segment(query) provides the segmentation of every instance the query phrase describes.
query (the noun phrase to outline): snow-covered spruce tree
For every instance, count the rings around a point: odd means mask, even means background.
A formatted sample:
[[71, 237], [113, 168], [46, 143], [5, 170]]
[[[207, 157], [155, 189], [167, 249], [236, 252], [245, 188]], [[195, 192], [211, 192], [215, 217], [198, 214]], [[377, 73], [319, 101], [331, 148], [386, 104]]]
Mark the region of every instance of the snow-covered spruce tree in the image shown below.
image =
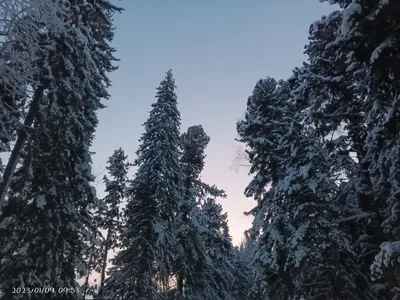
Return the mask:
[[[41, 67], [46, 62], [45, 58], [49, 50], [54, 48], [54, 43], [46, 36], [47, 28], [52, 28], [53, 35], [60, 35], [64, 29], [64, 19], [67, 7], [61, 3], [56, 3], [51, 0], [34, 0], [28, 1], [12, 0], [2, 4], [0, 11], [2, 18], [2, 33], [4, 40], [0, 47], [0, 144], [0, 152], [11, 152], [11, 156], [5, 166], [0, 166], [4, 171], [0, 185], [0, 205], [4, 202], [5, 197], [23, 147], [27, 138], [27, 130], [31, 126], [48, 82], [46, 74], [40, 71]], [[12, 150], [10, 148], [10, 142], [15, 142]]]
[[111, 261], [113, 266], [110, 268], [109, 277], [104, 280], [104, 299], [155, 299], [157, 288], [154, 281], [156, 275], [155, 260], [155, 245], [156, 235], [154, 229], [154, 224], [157, 218], [156, 200], [152, 197], [153, 191], [147, 186], [145, 182], [139, 181], [141, 174], [137, 173], [136, 177], [131, 183], [127, 190], [127, 205], [124, 211], [125, 224], [121, 233], [121, 249]]
[[[368, 165], [371, 182], [374, 193], [371, 205], [376, 213], [384, 212], [380, 219], [383, 232], [375, 241], [382, 243], [382, 251], [388, 248], [386, 242], [395, 242], [400, 240], [399, 221], [399, 176], [400, 172], [399, 157], [400, 150], [399, 137], [399, 98], [400, 74], [398, 70], [399, 65], [400, 49], [398, 41], [400, 32], [398, 27], [400, 22], [398, 2], [394, 1], [369, 1], [361, 0], [353, 3], [342, 1], [338, 2], [343, 9], [344, 18], [341, 27], [342, 37], [349, 46], [351, 53], [350, 59], [361, 64], [365, 67], [366, 73], [365, 118], [366, 130], [365, 147], [366, 153], [364, 161]], [[399, 265], [388, 268], [382, 277], [385, 287], [380, 295], [380, 299], [396, 299], [400, 298]]]
[[254, 178], [246, 189], [246, 195], [254, 197], [258, 204], [250, 213], [255, 216], [251, 233], [251, 237], [255, 242], [255, 275], [252, 296], [258, 299], [269, 299], [273, 296], [277, 299], [288, 299], [293, 296], [293, 283], [288, 268], [284, 268], [287, 257], [287, 252], [285, 248], [288, 242], [289, 234], [286, 229], [283, 208], [267, 198], [272, 198], [272, 191], [266, 192], [267, 186], [275, 186], [282, 177], [282, 165], [285, 159], [282, 147], [279, 143], [281, 138], [290, 131], [290, 117], [288, 120], [284, 99], [276, 98], [276, 91], [278, 87], [277, 81], [271, 78], [257, 81], [252, 95], [248, 98], [246, 115], [244, 120], [237, 123], [237, 130], [240, 138], [239, 140], [248, 146], [251, 166], [250, 173], [255, 174]]
[[196, 188], [200, 179], [200, 174], [204, 167], [205, 149], [210, 140], [201, 125], [189, 127], [185, 133], [181, 135], [180, 144], [181, 151], [180, 164], [183, 176], [184, 197], [179, 203], [176, 227], [176, 231], [178, 239], [178, 248], [174, 266], [177, 279], [177, 298], [192, 299], [205, 299], [202, 293], [207, 287], [203, 286], [207, 275], [206, 248], [201, 233], [205, 230], [204, 226], [204, 218], [196, 200], [198, 192]]
[[[129, 170], [130, 164], [126, 162], [127, 158], [122, 148], [119, 148], [109, 157], [107, 169], [111, 178], [104, 176], [103, 180], [106, 188], [105, 191], [107, 194], [103, 200], [104, 207], [99, 212], [99, 227], [105, 231], [105, 239], [102, 245], [101, 271], [100, 288], [100, 292], [104, 293], [104, 283], [107, 266], [107, 259], [109, 251], [114, 249], [120, 246], [120, 236], [123, 226], [120, 206], [126, 194], [127, 174]], [[101, 297], [105, 297], [102, 293]]]
[[123, 249], [117, 255], [113, 261], [115, 266], [112, 270], [111, 275], [105, 286], [109, 290], [117, 289], [116, 293], [122, 295], [122, 299], [154, 299], [158, 294], [153, 284], [158, 283], [165, 293], [173, 271], [177, 239], [174, 231], [179, 201], [183, 198], [182, 174], [179, 161], [180, 123], [180, 114], [177, 107], [177, 98], [175, 92], [175, 81], [170, 69], [157, 89], [156, 101], [152, 106], [148, 120], [144, 123], [145, 131], [140, 139], [141, 143], [137, 152], [137, 158], [134, 163], [138, 168], [135, 176], [127, 192], [126, 222], [122, 242]]
[[[178, 288], [183, 290], [184, 299], [231, 299], [229, 287], [233, 280], [233, 268], [229, 269], [231, 256], [229, 251], [232, 247], [226, 221], [226, 215], [222, 214], [221, 207], [216, 204], [212, 206], [213, 200], [208, 197], [226, 197], [224, 191], [202, 182], [200, 176], [204, 167], [205, 149], [210, 140], [200, 125], [190, 127], [181, 137], [181, 144], [182, 154], [180, 162], [184, 176], [184, 185], [185, 199], [190, 199], [182, 201], [179, 209], [178, 230], [180, 245], [180, 251], [182, 259], [177, 261], [180, 271], [178, 277]], [[211, 247], [217, 249], [210, 252]], [[220, 236], [223, 230], [224, 235]], [[215, 221], [220, 219], [220, 223]]]
[[[102, 262], [103, 256], [102, 249], [102, 245], [104, 241], [104, 237], [99, 229], [100, 217], [94, 212], [93, 219], [95, 226], [92, 226], [97, 229], [93, 233], [93, 238], [96, 242], [91, 244], [88, 248], [86, 262], [86, 271], [87, 269], [85, 280], [81, 287], [82, 298], [84, 299], [88, 296], [94, 296], [98, 294], [98, 287], [97, 283], [93, 284], [89, 281], [94, 272], [101, 273]], [[102, 207], [103, 205], [100, 199], [97, 199], [97, 207]]]
[[182, 150], [182, 155], [180, 159], [182, 171], [184, 175], [185, 197], [190, 198], [196, 198], [196, 190], [197, 184], [200, 180], [200, 175], [204, 167], [205, 162], [204, 161], [206, 156], [205, 153], [205, 149], [210, 141], [210, 137], [205, 133], [203, 127], [200, 125], [189, 127], [185, 133], [181, 137], [181, 141], [180, 145]]
[[[184, 178], [183, 182], [185, 196], [179, 206], [179, 211], [177, 221], [178, 246], [177, 267], [178, 283], [177, 288], [179, 297], [186, 299], [230, 299], [230, 285], [233, 281], [233, 267], [229, 270], [230, 264], [229, 258], [233, 260], [233, 255], [230, 256], [226, 253], [233, 254], [228, 250], [232, 247], [226, 223], [226, 215], [221, 215], [221, 207], [216, 204], [212, 206], [213, 200], [208, 197], [226, 197], [224, 191], [202, 182], [200, 176], [204, 167], [205, 149], [210, 140], [200, 125], [190, 127], [181, 137], [181, 149], [182, 153], [180, 161]], [[209, 248], [216, 248], [210, 255]], [[216, 218], [220, 219], [222, 223], [216, 223]], [[225, 257], [220, 257], [217, 251], [221, 251], [220, 255]], [[221, 237], [221, 231], [226, 233]], [[225, 272], [221, 277], [220, 272]]]
[[249, 260], [248, 261], [247, 253], [238, 247], [234, 247], [232, 262], [234, 269], [234, 278], [232, 282], [231, 290], [232, 298], [236, 300], [241, 300], [239, 299], [245, 300], [249, 299], [250, 292], [252, 285], [251, 278], [252, 280], [252, 267]]
[[251, 235], [250, 236], [251, 230], [249, 229], [244, 232], [244, 237], [243, 241], [239, 244], [238, 250], [239, 254], [246, 265], [253, 269], [251, 265], [252, 260], [255, 249], [256, 249], [254, 240], [252, 240]]
[[256, 248], [254, 258], [256, 269], [256, 279], [253, 293], [254, 297], [277, 299], [294, 299], [301, 296], [312, 299], [353, 299], [357, 292], [354, 273], [350, 268], [354, 267], [355, 255], [351, 247], [350, 238], [345, 232], [341, 231], [337, 223], [343, 214], [334, 200], [337, 187], [331, 175], [331, 165], [324, 147], [315, 131], [315, 124], [307, 124], [303, 116], [303, 103], [290, 102], [289, 90], [300, 84], [292, 79], [290, 83], [279, 82], [269, 78], [258, 82], [248, 104], [248, 112], [244, 121], [238, 123], [238, 133], [251, 150], [250, 157], [252, 164], [252, 172], [256, 173], [246, 192], [249, 196], [254, 195], [259, 204], [251, 211], [255, 218], [253, 224], [252, 233]]
[[253, 280], [255, 276], [255, 269], [253, 261], [253, 257], [255, 249], [254, 243], [251, 239], [249, 234], [249, 230], [244, 231], [244, 238], [238, 247], [235, 247], [234, 252], [235, 257], [234, 262], [234, 280], [232, 290], [233, 295], [235, 299], [251, 299], [251, 293], [254, 285]]
[[176, 225], [177, 245], [176, 254], [174, 262], [174, 273], [176, 277], [177, 283], [174, 299], [196, 300], [205, 299], [216, 299], [208, 296], [211, 288], [208, 284], [208, 280], [211, 275], [211, 268], [210, 263], [207, 259], [206, 250], [206, 246], [202, 235], [207, 229], [206, 220], [203, 213], [195, 199], [184, 200], [179, 203]]
[[204, 167], [206, 155], [205, 154], [205, 150], [210, 140], [201, 125], [189, 127], [186, 133], [182, 134], [181, 139], [181, 148], [182, 154], [180, 159], [182, 171], [184, 174], [184, 182], [186, 197], [192, 198], [194, 197], [200, 204], [209, 197], [220, 197], [225, 198], [226, 196], [225, 192], [214, 185], [210, 185], [201, 181], [201, 173]]
[[[77, 277], [85, 275], [96, 230], [91, 211], [96, 207], [94, 188], [90, 185], [93, 178], [90, 165], [91, 161], [89, 149], [97, 123], [96, 111], [103, 107], [100, 101], [108, 96], [106, 89], [109, 83], [105, 72], [112, 70], [112, 48], [107, 44], [112, 38], [112, 26], [109, 16], [114, 9], [106, 2], [88, 1], [69, 6], [71, 10], [65, 18], [66, 27], [64, 32], [55, 34], [49, 27], [45, 37], [55, 46], [40, 61], [38, 74], [42, 74], [49, 81], [34, 121], [33, 132], [24, 148], [24, 156], [10, 191], [1, 219], [2, 233], [10, 233], [5, 240], [1, 237], [2, 259], [0, 267], [0, 289], [4, 292], [3, 299], [23, 299], [27, 294], [11, 294], [13, 287], [35, 288], [39, 287], [63, 288], [78, 288]], [[80, 294], [57, 293], [31, 294], [31, 299], [80, 299]], [[80, 5], [79, 13], [75, 10]]]
[[[333, 1], [341, 5], [343, 18], [340, 23], [339, 34], [339, 41], [347, 54], [347, 60], [352, 66], [345, 71], [349, 73], [360, 72], [364, 75], [362, 80], [356, 79], [355, 85], [365, 88], [360, 95], [362, 101], [361, 110], [361, 121], [357, 122], [363, 124], [363, 130], [359, 137], [361, 147], [356, 148], [360, 171], [361, 191], [369, 190], [369, 193], [360, 198], [360, 207], [366, 214], [368, 218], [368, 223], [364, 238], [365, 253], [362, 257], [365, 272], [379, 250], [381, 244], [381, 251], [373, 264], [373, 271], [375, 276], [383, 257], [395, 249], [396, 241], [399, 240], [398, 233], [398, 154], [398, 122], [399, 74], [397, 69], [399, 53], [399, 47], [397, 41], [399, 34], [398, 26], [399, 20], [398, 14], [399, 10], [396, 1], [360, 1]], [[374, 288], [378, 290], [378, 299], [392, 299], [398, 296], [398, 266], [382, 266], [385, 272], [378, 277]]]
[[205, 224], [207, 230], [202, 233], [206, 248], [206, 252], [211, 268], [211, 275], [207, 283], [209, 287], [206, 299], [235, 299], [231, 291], [233, 283], [235, 279], [234, 274], [234, 255], [232, 242], [227, 221], [227, 214], [223, 213], [222, 206], [215, 201], [215, 199], [208, 197], [210, 198], [205, 199], [201, 206], [202, 211], [206, 219]]
[[346, 212], [347, 216], [341, 220], [341, 229], [351, 234], [353, 250], [361, 257], [353, 268], [356, 274], [359, 291], [363, 291], [363, 299], [373, 299], [375, 286], [371, 284], [368, 274], [371, 263], [375, 254], [373, 249], [378, 247], [382, 238], [382, 231], [380, 227], [382, 221], [378, 207], [374, 200], [373, 189], [369, 173], [369, 164], [366, 160], [365, 142], [366, 132], [365, 118], [366, 72], [364, 65], [352, 59], [348, 44], [343, 40], [340, 33], [343, 16], [341, 12], [336, 11], [316, 22], [310, 28], [310, 42], [306, 47], [306, 53], [309, 59], [309, 64], [305, 64], [302, 70], [300, 88], [293, 92], [293, 96], [300, 99], [308, 107], [307, 118], [316, 124], [315, 134], [320, 136], [331, 162], [339, 188], [336, 201]]

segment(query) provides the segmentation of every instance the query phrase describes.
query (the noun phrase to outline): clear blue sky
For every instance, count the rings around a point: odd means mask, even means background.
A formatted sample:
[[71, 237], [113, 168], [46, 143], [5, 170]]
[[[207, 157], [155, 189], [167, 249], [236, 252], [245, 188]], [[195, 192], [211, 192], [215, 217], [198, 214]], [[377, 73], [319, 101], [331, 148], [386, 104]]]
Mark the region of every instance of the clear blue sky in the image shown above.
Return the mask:
[[[234, 140], [236, 136], [236, 121], [244, 115], [247, 100], [257, 80], [269, 76], [281, 79], [289, 77], [293, 68], [300, 65], [304, 59], [303, 48], [307, 42], [309, 25], [334, 8], [315, 0], [253, 0], [249, 1], [227, 0], [157, 0], [127, 0], [118, 2], [126, 11], [115, 17], [116, 37], [113, 45], [117, 50], [120, 68], [110, 76], [114, 86], [110, 89], [111, 99], [105, 103], [108, 107], [99, 114], [100, 123], [92, 150], [96, 152], [94, 159], [94, 173], [102, 171], [114, 149], [122, 147], [132, 160], [138, 145], [138, 139], [143, 131], [142, 124], [147, 118], [157, 87], [168, 69], [172, 69], [178, 87], [177, 92], [182, 121], [182, 131], [193, 125], [202, 124], [211, 139], [207, 152], [208, 157], [203, 175], [203, 180], [226, 190], [228, 198], [220, 202], [228, 213], [231, 233], [236, 244], [241, 240], [243, 231], [249, 227], [251, 220], [242, 213], [254, 206], [254, 200], [244, 198], [243, 192], [250, 179], [244, 169], [238, 173], [232, 172], [230, 168], [237, 144]], [[98, 195], [103, 196], [103, 186], [99, 186]]]

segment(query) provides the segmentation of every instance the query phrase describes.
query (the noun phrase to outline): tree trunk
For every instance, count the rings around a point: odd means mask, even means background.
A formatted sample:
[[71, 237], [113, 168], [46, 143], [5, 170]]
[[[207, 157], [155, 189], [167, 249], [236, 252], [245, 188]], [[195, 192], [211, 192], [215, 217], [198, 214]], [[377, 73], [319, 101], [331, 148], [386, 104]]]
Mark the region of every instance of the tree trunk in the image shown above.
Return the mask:
[[105, 246], [103, 256], [102, 266], [101, 273], [101, 277], [100, 288], [102, 299], [104, 298], [104, 286], [105, 274], [107, 266], [107, 262], [108, 248], [107, 244], [109, 239], [110, 231], [108, 231], [106, 240], [105, 241]]
[[177, 290], [179, 299], [182, 298], [183, 294], [183, 283], [184, 279], [183, 272], [179, 272], [177, 280]]
[[85, 300], [85, 299], [89, 285], [90, 270], [88, 270], [88, 274], [87, 274], [85, 282], [83, 286], [85, 287], [83, 291], [82, 299]]
[[23, 126], [18, 134], [17, 140], [12, 151], [9, 159], [6, 166], [2, 181], [0, 184], [0, 207], [2, 207], [8, 189], [11, 183], [22, 149], [25, 144], [27, 137], [27, 127], [31, 127], [34, 119], [39, 109], [39, 106], [44, 93], [45, 88], [43, 85], [39, 85], [36, 89], [26, 117]]

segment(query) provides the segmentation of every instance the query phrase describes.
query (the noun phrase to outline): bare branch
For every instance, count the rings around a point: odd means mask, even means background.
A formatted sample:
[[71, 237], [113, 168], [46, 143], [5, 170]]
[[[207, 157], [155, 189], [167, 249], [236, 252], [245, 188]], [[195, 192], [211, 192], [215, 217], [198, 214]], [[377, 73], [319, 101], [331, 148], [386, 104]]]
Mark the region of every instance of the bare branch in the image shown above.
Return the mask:
[[251, 165], [249, 162], [248, 153], [247, 155], [246, 150], [239, 146], [238, 146], [235, 151], [234, 158], [233, 156], [231, 167], [230, 165], [230, 170], [235, 172], [238, 173], [239, 171], [239, 169], [244, 168], [248, 170], [250, 169]]
[[103, 183], [102, 179], [105, 172], [106, 172], [106, 168], [103, 167], [102, 166], [100, 171], [93, 171], [93, 175], [95, 178], [95, 179], [92, 185], [97, 188], [101, 186]]

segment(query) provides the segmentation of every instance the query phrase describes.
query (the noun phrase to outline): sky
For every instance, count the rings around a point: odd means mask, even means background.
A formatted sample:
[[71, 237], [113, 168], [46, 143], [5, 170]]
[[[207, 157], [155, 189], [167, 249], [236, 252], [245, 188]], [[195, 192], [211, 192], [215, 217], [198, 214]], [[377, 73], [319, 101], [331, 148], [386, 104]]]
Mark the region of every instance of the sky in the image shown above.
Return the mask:
[[122, 147], [132, 162], [139, 144], [138, 140], [144, 129], [142, 125], [149, 116], [150, 106], [155, 100], [156, 89], [168, 69], [172, 69], [177, 87], [177, 93], [182, 122], [182, 133], [190, 126], [201, 124], [211, 140], [207, 150], [206, 165], [202, 175], [203, 182], [214, 184], [226, 191], [228, 197], [219, 201], [228, 214], [230, 230], [234, 244], [239, 244], [245, 230], [251, 226], [251, 218], [242, 214], [255, 206], [255, 201], [244, 196], [244, 190], [251, 179], [245, 167], [236, 172], [230, 168], [237, 148], [242, 146], [236, 141], [236, 122], [245, 115], [247, 99], [258, 79], [269, 76], [278, 79], [287, 79], [295, 66], [299, 66], [306, 59], [302, 52], [307, 41], [310, 24], [332, 11], [333, 7], [315, 0], [217, 0], [185, 0], [156, 1], [152, 0], [124, 0], [117, 3], [126, 10], [115, 16], [115, 38], [112, 45], [117, 51], [119, 69], [110, 75], [112, 86], [109, 90], [111, 97], [105, 103], [108, 107], [99, 113], [99, 124], [92, 150], [96, 153], [93, 158], [93, 171], [98, 177], [98, 196], [104, 196], [101, 178], [104, 174], [107, 160], [114, 150]]

